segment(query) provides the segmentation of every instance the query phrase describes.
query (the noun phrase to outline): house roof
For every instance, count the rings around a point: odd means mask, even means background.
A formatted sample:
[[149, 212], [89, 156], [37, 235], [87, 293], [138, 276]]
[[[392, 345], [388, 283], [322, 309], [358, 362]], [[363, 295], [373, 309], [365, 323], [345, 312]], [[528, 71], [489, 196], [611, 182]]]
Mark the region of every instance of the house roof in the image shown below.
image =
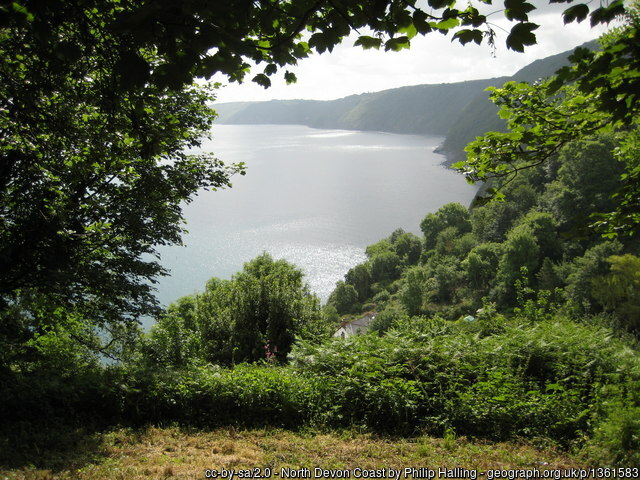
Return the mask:
[[343, 336], [343, 337], [355, 335], [367, 331], [370, 327], [371, 323], [375, 318], [377, 314], [374, 312], [369, 312], [361, 317], [345, 324], [334, 333], [334, 336]]

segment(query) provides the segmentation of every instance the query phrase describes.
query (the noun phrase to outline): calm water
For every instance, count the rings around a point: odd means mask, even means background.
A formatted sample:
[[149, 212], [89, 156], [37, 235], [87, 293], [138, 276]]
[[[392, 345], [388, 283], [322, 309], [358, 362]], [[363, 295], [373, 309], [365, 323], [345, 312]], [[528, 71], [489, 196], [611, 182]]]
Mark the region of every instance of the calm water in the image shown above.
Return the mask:
[[444, 158], [432, 152], [443, 138], [379, 133], [312, 129], [304, 126], [284, 125], [215, 125], [214, 138], [203, 147], [227, 163], [246, 162], [248, 175], [234, 177], [232, 189], [201, 193], [185, 210], [189, 233], [184, 237], [185, 247], [161, 248], [162, 263], [171, 270], [173, 276], [160, 280], [158, 295], [162, 303], [167, 304], [181, 296], [201, 290], [209, 277], [229, 278], [247, 262], [265, 250], [277, 258], [285, 258], [302, 268], [312, 289], [324, 300], [348, 269], [365, 259], [364, 248], [386, 236], [399, 227], [419, 234], [419, 224], [424, 215], [449, 202], [455, 201], [468, 205], [477, 189], [467, 184], [462, 177], [439, 165]]

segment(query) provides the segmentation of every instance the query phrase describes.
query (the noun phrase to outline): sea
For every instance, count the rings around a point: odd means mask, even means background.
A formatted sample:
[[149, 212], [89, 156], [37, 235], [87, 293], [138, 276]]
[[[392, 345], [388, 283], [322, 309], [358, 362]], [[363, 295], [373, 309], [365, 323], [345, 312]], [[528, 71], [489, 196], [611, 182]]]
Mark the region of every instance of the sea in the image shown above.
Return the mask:
[[445, 157], [433, 151], [444, 139], [440, 137], [354, 131], [316, 129], [298, 125], [221, 125], [214, 125], [210, 139], [203, 142], [202, 149], [228, 164], [244, 162], [247, 168], [245, 176], [235, 175], [232, 188], [200, 192], [191, 203], [184, 205], [187, 234], [183, 236], [184, 245], [159, 248], [161, 263], [172, 272], [170, 276], [162, 278], [157, 286], [157, 297], [165, 306], [182, 296], [203, 290], [206, 281], [212, 277], [229, 279], [249, 261], [264, 252], [293, 263], [303, 270], [309, 287], [324, 301], [350, 268], [366, 259], [365, 248], [399, 229], [420, 234], [419, 224], [424, 216], [451, 201], [469, 205], [478, 190], [460, 175], [442, 165]]

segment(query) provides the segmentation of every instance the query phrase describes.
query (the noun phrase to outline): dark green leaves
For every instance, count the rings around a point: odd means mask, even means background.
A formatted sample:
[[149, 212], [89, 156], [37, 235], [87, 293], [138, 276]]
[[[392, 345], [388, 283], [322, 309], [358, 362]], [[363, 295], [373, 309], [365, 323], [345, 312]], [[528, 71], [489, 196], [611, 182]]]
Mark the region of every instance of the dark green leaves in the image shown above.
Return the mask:
[[368, 36], [362, 36], [358, 37], [358, 39], [354, 42], [354, 46], [361, 46], [365, 49], [369, 49], [373, 48], [375, 49], [379, 49], [382, 43], [382, 39], [374, 37]]
[[322, 32], [318, 32], [313, 34], [310, 38], [308, 44], [310, 49], [314, 49], [319, 53], [323, 53], [327, 51], [331, 52], [340, 39], [335, 37], [330, 33]]
[[[88, 330], [107, 342], [141, 316], [159, 312], [152, 285], [165, 271], [157, 261], [156, 246], [179, 243], [182, 230], [181, 208], [199, 189], [228, 186], [231, 171], [209, 156], [191, 156], [184, 152], [200, 145], [201, 139], [208, 133], [215, 113], [207, 106], [214, 99], [206, 87], [189, 87], [196, 54], [190, 46], [183, 47], [178, 61], [170, 62], [157, 51], [171, 49], [167, 44], [150, 49], [137, 45], [132, 38], [105, 27], [116, 19], [113, 11], [108, 7], [83, 10], [87, 2], [46, 2], [55, 12], [43, 6], [31, 23], [4, 16], [11, 28], [0, 28], [0, 51], [3, 55], [0, 76], [0, 98], [11, 98], [17, 108], [2, 108], [0, 123], [4, 141], [0, 147], [0, 272], [0, 318], [5, 318], [7, 305], [17, 305], [27, 322], [29, 335], [79, 317]], [[115, 7], [116, 2], [88, 2], [92, 5]], [[0, 9], [0, 15], [23, 14]], [[12, 343], [26, 341], [12, 337]], [[211, 62], [224, 59], [211, 56]]]
[[568, 9], [563, 12], [563, 18], [565, 25], [574, 21], [581, 22], [588, 16], [589, 12], [589, 7], [584, 4], [578, 4]]
[[524, 46], [534, 45], [536, 42], [536, 37], [533, 31], [540, 27], [533, 23], [527, 22], [515, 24], [508, 36], [506, 42], [509, 49], [520, 52], [524, 52]]
[[54, 50], [57, 57], [62, 60], [66, 62], [72, 63], [80, 59], [83, 53], [81, 48], [76, 44], [69, 42], [62, 42], [55, 46]]
[[528, 13], [536, 9], [532, 4], [528, 3], [524, 0], [505, 0], [505, 16], [510, 20], [515, 20], [524, 22], [528, 21]]
[[297, 82], [297, 78], [295, 74], [291, 72], [287, 71], [286, 70], [284, 77], [287, 84], [292, 84]]
[[11, 6], [10, 8], [21, 17], [25, 20], [29, 22], [31, 22], [34, 20], [34, 16], [25, 6], [18, 2], [12, 2]]
[[270, 76], [276, 73], [278, 69], [276, 65], [272, 63], [270, 64], [269, 64], [265, 67], [264, 72], [265, 75]]
[[[250, 64], [266, 64], [265, 77], [272, 77], [283, 67], [294, 64], [312, 52], [330, 52], [354, 31], [371, 32], [360, 36], [355, 43], [360, 47], [397, 51], [409, 47], [409, 41], [417, 34], [425, 35], [434, 31], [444, 34], [452, 33], [461, 44], [488, 42], [493, 43], [495, 33], [479, 10], [471, 5], [455, 8], [454, 0], [428, 0], [422, 9], [417, 1], [365, 0], [342, 0], [338, 3], [313, 0], [301, 0], [293, 2], [243, 2], [241, 8], [237, 2], [205, 2], [194, 0], [184, 0], [179, 8], [168, 1], [150, 2], [122, 2], [118, 0], [83, 2], [78, 0], [58, 1], [55, 5], [32, 14], [28, 9], [31, 3], [21, 0], [7, 3], [1, 10], [0, 25], [6, 28], [32, 22], [43, 45], [58, 37], [60, 24], [65, 22], [65, 15], [55, 13], [59, 5], [67, 5], [68, 18], [93, 34], [103, 30], [127, 47], [113, 52], [115, 61], [122, 56], [117, 67], [119, 87], [125, 90], [149, 82], [161, 87], [175, 89], [190, 83], [197, 77], [209, 78], [217, 73], [223, 74], [231, 81], [242, 81]], [[515, 23], [507, 39], [507, 47], [518, 52], [537, 42], [528, 15], [537, 8], [528, 0], [504, 0], [506, 20]], [[623, 0], [619, 0], [606, 7], [597, 8], [591, 15], [592, 23], [607, 22], [624, 11]], [[563, 15], [566, 22], [584, 20], [589, 10], [586, 4], [580, 3], [566, 10]], [[76, 49], [64, 47], [56, 50], [55, 55], [67, 62], [81, 61]], [[154, 51], [160, 58], [157, 63], [145, 65], [144, 50]], [[265, 87], [268, 83], [264, 77], [257, 75], [255, 81]], [[490, 5], [492, 0], [481, 0]], [[464, 29], [456, 32], [458, 25]]]
[[410, 44], [408, 36], [402, 36], [400, 37], [392, 38], [385, 42], [385, 52], [390, 50], [395, 51], [399, 51], [406, 48], [409, 48]]
[[120, 83], [124, 88], [139, 87], [143, 85], [149, 79], [149, 66], [147, 62], [138, 55], [132, 52], [125, 52], [118, 61], [115, 66], [114, 73], [120, 78]]
[[428, 15], [421, 10], [416, 10], [413, 14], [413, 24], [416, 29], [418, 33], [423, 34], [431, 33], [432, 29], [428, 21]]
[[[508, 121], [509, 132], [490, 132], [467, 146], [468, 159], [465, 165], [456, 165], [472, 181], [501, 177], [510, 178], [520, 169], [541, 164], [556, 155], [565, 146], [594, 135], [615, 135], [618, 140], [627, 136], [634, 139], [615, 149], [627, 165], [627, 171], [621, 178], [622, 186], [614, 197], [616, 205], [612, 212], [599, 215], [592, 226], [609, 236], [620, 234], [636, 234], [640, 229], [638, 177], [640, 170], [637, 166], [638, 138], [637, 129], [640, 107], [640, 68], [637, 49], [640, 19], [633, 11], [628, 18], [628, 24], [601, 37], [601, 50], [593, 51], [578, 47], [569, 58], [575, 65], [562, 67], [555, 77], [545, 82], [534, 85], [507, 83], [500, 89], [493, 89], [491, 96], [493, 101], [500, 106], [499, 115]], [[583, 6], [579, 5], [565, 12], [565, 18], [574, 19], [586, 18], [587, 12]], [[510, 37], [509, 42], [518, 49], [522, 46]], [[515, 26], [523, 28], [528, 32], [527, 23]], [[624, 157], [625, 148], [633, 154]]]
[[441, 9], [452, 5], [456, 2], [453, 0], [428, 0], [428, 5], [436, 9]]
[[577, 47], [574, 51], [568, 58], [569, 61], [573, 63], [578, 63], [583, 61], [592, 59], [594, 57], [594, 53], [592, 50], [582, 47]]
[[617, 0], [605, 7], [601, 7], [595, 10], [591, 14], [591, 25], [594, 26], [598, 24], [605, 23], [609, 23], [616, 17], [625, 13], [625, 9], [623, 0]]
[[263, 74], [257, 74], [257, 75], [253, 77], [252, 81], [264, 87], [265, 88], [267, 88], [271, 86], [271, 81], [267, 75]]
[[479, 45], [481, 44], [483, 36], [483, 32], [479, 30], [462, 29], [464, 30], [460, 30], [453, 35], [452, 41], [456, 39], [459, 40], [462, 45], [464, 45], [472, 41]]

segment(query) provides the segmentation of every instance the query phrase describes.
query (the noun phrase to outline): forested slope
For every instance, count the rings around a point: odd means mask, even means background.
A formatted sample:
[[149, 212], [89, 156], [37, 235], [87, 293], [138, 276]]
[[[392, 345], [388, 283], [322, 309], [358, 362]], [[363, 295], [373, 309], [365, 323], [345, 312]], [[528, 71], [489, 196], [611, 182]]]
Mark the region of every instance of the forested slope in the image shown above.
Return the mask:
[[508, 78], [504, 78], [471, 81], [447, 84], [410, 86], [373, 93], [366, 93], [329, 101], [299, 100], [275, 100], [263, 102], [250, 102], [232, 103], [216, 105], [220, 123], [237, 124], [301, 124], [317, 128], [332, 128], [381, 131], [396, 133], [444, 135], [450, 129], [459, 113], [477, 94], [489, 86], [502, 84]]
[[[503, 131], [505, 127], [505, 122], [497, 116], [498, 108], [490, 101], [488, 92], [481, 91], [459, 112], [450, 128], [446, 133], [446, 137], [441, 149], [449, 158], [451, 162], [459, 161], [464, 159], [464, 147], [477, 136], [489, 131]], [[491, 86], [501, 86], [505, 81], [532, 82], [552, 75], [560, 68], [568, 63], [567, 59], [572, 51], [567, 51], [562, 53], [534, 61], [500, 83], [496, 82]], [[596, 48], [596, 41], [592, 41], [582, 45], [591, 49]]]

